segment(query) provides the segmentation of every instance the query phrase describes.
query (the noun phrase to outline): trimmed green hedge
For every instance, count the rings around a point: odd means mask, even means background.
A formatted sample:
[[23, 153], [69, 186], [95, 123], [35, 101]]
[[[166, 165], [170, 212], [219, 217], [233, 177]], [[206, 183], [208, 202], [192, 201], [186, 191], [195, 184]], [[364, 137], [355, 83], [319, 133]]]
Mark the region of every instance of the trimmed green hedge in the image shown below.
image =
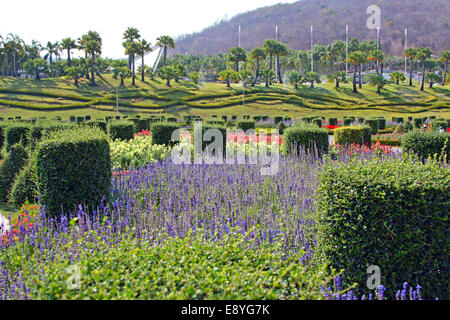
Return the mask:
[[171, 140], [172, 136], [172, 133], [176, 130], [180, 128], [180, 126], [178, 123], [170, 122], [159, 122], [151, 125], [152, 139], [152, 143], [158, 145], [162, 145], [171, 146], [175, 143]]
[[84, 205], [90, 207], [99, 205], [103, 197], [108, 201], [111, 183], [111, 164], [109, 143], [105, 134], [99, 128], [80, 128], [54, 132], [38, 144], [36, 152], [36, 173], [38, 184], [38, 190], [42, 201], [50, 215], [58, 215], [65, 211], [72, 211], [79, 205]]
[[108, 135], [111, 140], [128, 140], [133, 139], [135, 131], [135, 128], [133, 122], [129, 121], [123, 121], [115, 120], [117, 121], [112, 121], [107, 123], [107, 129]]
[[335, 144], [346, 145], [356, 144], [359, 145], [371, 144], [371, 128], [366, 126], [355, 126], [351, 127], [342, 127], [335, 129], [334, 135], [334, 139]]
[[319, 154], [327, 153], [329, 145], [328, 131], [326, 129], [318, 128], [317, 126], [304, 124], [301, 123], [293, 127], [289, 128], [284, 131], [284, 137], [286, 152], [289, 154], [294, 153], [298, 153], [300, 149], [304, 149], [309, 152], [317, 148]]
[[25, 166], [28, 156], [26, 151], [24, 147], [19, 144], [10, 147], [10, 149], [6, 156], [4, 160], [0, 165], [0, 203], [6, 203], [9, 197], [10, 192], [16, 177], [19, 173], [21, 169]]
[[36, 171], [36, 159], [32, 156], [28, 161], [28, 162], [25, 166], [16, 177], [10, 193], [9, 201], [10, 205], [16, 208], [19, 208], [28, 201], [28, 202], [32, 203], [36, 203], [36, 199], [38, 198], [38, 193]]
[[249, 121], [247, 121], [242, 120], [237, 122], [237, 127], [238, 129], [242, 129], [244, 132], [250, 129], [255, 129], [255, 121], [247, 120]]
[[28, 145], [29, 139], [30, 125], [28, 124], [17, 122], [11, 122], [6, 126], [5, 131], [5, 144], [7, 151], [12, 146], [18, 143], [23, 143], [21, 144], [25, 146]]
[[372, 134], [376, 134], [378, 130], [378, 120], [376, 119], [365, 119], [363, 124], [371, 128]]
[[99, 128], [106, 133], [107, 133], [107, 123], [106, 121], [96, 120], [91, 120], [86, 122], [85, 123], [85, 124], [91, 127], [97, 127]]
[[[320, 186], [318, 190], [318, 222], [319, 230], [317, 247], [325, 261], [338, 270], [345, 269], [343, 285], [358, 282], [360, 291], [366, 291], [367, 267], [373, 265], [379, 266], [381, 270], [381, 283], [388, 288], [401, 288], [404, 281], [423, 286], [425, 297], [445, 299], [449, 297], [450, 268], [448, 255], [450, 227], [448, 217], [450, 198], [450, 169], [432, 163], [422, 164], [414, 159], [382, 161], [375, 159], [367, 161], [354, 161], [348, 164], [341, 162], [327, 162], [319, 176]], [[395, 292], [390, 292], [390, 297], [394, 299]]]
[[[426, 159], [430, 156], [434, 156], [436, 154], [439, 156], [444, 152], [448, 155], [450, 150], [450, 133], [427, 132], [423, 132], [420, 130], [416, 130], [409, 132], [403, 136], [402, 142], [403, 152], [410, 152], [418, 155], [422, 160]], [[444, 149], [445, 145], [446, 147], [444, 151]]]
[[439, 120], [434, 120], [431, 122], [431, 126], [434, 131], [438, 131], [441, 127], [443, 127], [445, 131], [450, 127], [449, 123], [447, 121]]

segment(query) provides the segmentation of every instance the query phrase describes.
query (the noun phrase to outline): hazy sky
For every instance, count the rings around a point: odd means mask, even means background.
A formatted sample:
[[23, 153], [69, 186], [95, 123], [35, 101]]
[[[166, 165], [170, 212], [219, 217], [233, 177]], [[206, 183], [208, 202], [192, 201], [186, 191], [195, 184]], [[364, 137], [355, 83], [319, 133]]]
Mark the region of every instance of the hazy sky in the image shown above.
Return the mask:
[[0, 34], [4, 36], [8, 33], [17, 34], [27, 42], [33, 39], [38, 40], [44, 45], [49, 41], [58, 41], [65, 37], [77, 38], [90, 30], [98, 31], [103, 39], [103, 56], [114, 57], [124, 57], [124, 50], [121, 45], [123, 31], [130, 26], [137, 27], [144, 38], [154, 44], [156, 39], [160, 35], [167, 34], [173, 37], [188, 33], [197, 32], [219, 20], [226, 15], [233, 16], [239, 13], [265, 6], [280, 3], [293, 2], [297, 0], [184, 0], [137, 0], [133, 1], [101, 0], [18, 0], [8, 1], [2, 0], [0, 6]]

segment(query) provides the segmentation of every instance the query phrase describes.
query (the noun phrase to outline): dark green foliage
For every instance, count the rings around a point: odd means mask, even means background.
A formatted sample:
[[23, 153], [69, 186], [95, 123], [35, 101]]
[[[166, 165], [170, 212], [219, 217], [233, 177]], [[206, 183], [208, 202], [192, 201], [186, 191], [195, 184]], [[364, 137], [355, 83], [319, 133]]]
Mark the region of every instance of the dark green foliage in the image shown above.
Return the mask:
[[362, 126], [355, 126], [351, 127], [346, 127], [336, 128], [334, 136], [335, 136], [334, 140], [336, 144], [344, 145], [348, 145], [355, 144], [360, 145], [371, 144], [371, 136], [372, 136], [370, 127]]
[[329, 122], [328, 125], [334, 126], [338, 124], [338, 119], [336, 118], [329, 118]]
[[244, 115], [243, 118], [245, 120], [250, 120], [250, 115]]
[[[221, 125], [209, 124], [203, 124], [202, 129], [202, 134], [203, 140], [205, 136], [205, 132], [210, 129], [216, 129], [220, 131], [222, 137], [223, 145], [222, 153], [225, 154], [226, 147], [226, 143], [227, 131], [226, 126]], [[215, 142], [213, 138], [212, 141], [204, 141], [202, 142], [202, 150], [204, 151], [206, 147], [207, 146], [214, 142]]]
[[100, 204], [103, 198], [108, 200], [111, 186], [111, 163], [109, 143], [107, 137], [100, 129], [82, 127], [73, 129], [54, 132], [38, 144], [36, 152], [36, 173], [38, 184], [38, 189], [42, 202], [46, 207], [47, 212], [51, 215], [58, 215], [64, 212], [71, 212], [80, 206], [95, 207]]
[[408, 133], [403, 137], [402, 142], [403, 152], [410, 152], [418, 155], [421, 159], [426, 159], [430, 156], [434, 156], [436, 153], [439, 157], [443, 152], [448, 155], [450, 150], [450, 133], [427, 132], [423, 132], [420, 130], [415, 130]]
[[121, 140], [128, 140], [133, 139], [134, 135], [134, 126], [133, 122], [129, 121], [112, 121], [107, 124], [107, 130], [109, 138], [112, 140], [120, 139]]
[[378, 120], [376, 119], [365, 119], [364, 122], [365, 125], [370, 127], [372, 132], [372, 134], [376, 134], [378, 130]]
[[206, 124], [211, 125], [219, 125], [221, 126], [225, 124], [225, 121], [221, 119], [215, 118], [210, 118], [205, 121]]
[[386, 128], [386, 120], [383, 118], [378, 118], [377, 121], [377, 130], [385, 130]]
[[404, 125], [404, 130], [406, 131], [410, 131], [414, 129], [413, 124], [412, 125], [411, 121], [407, 121]]
[[149, 120], [147, 119], [138, 119], [135, 123], [135, 132], [138, 133], [142, 132], [144, 130], [149, 130], [150, 128]]
[[172, 133], [176, 130], [180, 128], [179, 124], [178, 123], [168, 122], [158, 122], [151, 125], [152, 139], [152, 143], [158, 145], [164, 145], [171, 146], [175, 143], [171, 140], [172, 136]]
[[36, 199], [38, 198], [38, 192], [36, 172], [36, 159], [33, 157], [31, 157], [25, 166], [16, 177], [10, 193], [9, 202], [14, 208], [19, 208], [28, 201], [28, 202], [32, 203], [36, 203]]
[[422, 128], [423, 122], [423, 118], [414, 118], [413, 120], [414, 128]]
[[252, 117], [255, 122], [259, 122], [261, 120], [261, 116], [254, 116]]
[[445, 131], [450, 127], [447, 121], [435, 120], [434, 119], [431, 123], [431, 126], [433, 131], [437, 131], [442, 127], [443, 127]]
[[353, 122], [354, 120], [350, 118], [344, 118], [343, 121], [343, 125], [346, 126], [350, 126]]
[[6, 155], [4, 160], [0, 165], [0, 203], [6, 203], [8, 199], [9, 195], [16, 176], [18, 175], [21, 169], [25, 166], [28, 156], [26, 151], [24, 147], [19, 144], [15, 144], [17, 145], [11, 146], [9, 151]]
[[286, 127], [286, 126], [283, 121], [282, 121], [278, 123], [277, 127], [276, 127], [279, 133], [279, 134], [283, 134]]
[[293, 127], [289, 128], [284, 131], [284, 139], [287, 153], [295, 153], [300, 151], [300, 149], [304, 149], [307, 151], [313, 151], [317, 149], [319, 154], [328, 153], [329, 141], [328, 134], [327, 130], [318, 127], [313, 125], [300, 124]]
[[274, 122], [277, 126], [278, 123], [283, 121], [283, 117], [281, 116], [277, 116], [274, 118]]
[[106, 133], [107, 131], [107, 122], [99, 120], [93, 120], [85, 122], [85, 124], [91, 127], [97, 127], [99, 128]]
[[10, 122], [5, 129], [5, 144], [7, 151], [12, 146], [18, 143], [21, 143], [25, 147], [28, 143], [29, 139], [30, 125], [24, 123], [16, 122]]
[[242, 120], [237, 122], [237, 127], [238, 129], [242, 129], [244, 132], [250, 129], [255, 129], [255, 121], [247, 120], [246, 121]]
[[320, 128], [322, 128], [322, 119], [320, 118], [314, 118], [312, 121], [313, 124]]
[[74, 116], [70, 116], [69, 119], [70, 122], [75, 122], [76, 121], [76, 117]]
[[[367, 267], [375, 264], [381, 268], [381, 283], [388, 288], [401, 288], [404, 281], [413, 284], [421, 284], [427, 299], [438, 297], [443, 300], [449, 297], [450, 268], [448, 255], [450, 227], [448, 218], [450, 197], [450, 172], [448, 168], [431, 163], [424, 165], [414, 159], [383, 161], [374, 159], [367, 161], [353, 161], [349, 164], [341, 162], [328, 162], [319, 176], [320, 185], [318, 194], [319, 232], [317, 247], [321, 255], [330, 265], [338, 270], [345, 269], [344, 285], [357, 282], [361, 291], [366, 291]], [[394, 298], [395, 292], [389, 291], [390, 299]]]

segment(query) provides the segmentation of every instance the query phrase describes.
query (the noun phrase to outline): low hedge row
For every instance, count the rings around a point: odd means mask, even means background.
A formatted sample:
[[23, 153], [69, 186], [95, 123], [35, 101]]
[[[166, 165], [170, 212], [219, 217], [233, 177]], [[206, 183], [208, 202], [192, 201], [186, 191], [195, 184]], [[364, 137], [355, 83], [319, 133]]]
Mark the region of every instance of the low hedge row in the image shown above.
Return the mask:
[[353, 144], [360, 145], [371, 144], [371, 128], [366, 126], [353, 126], [351, 127], [342, 127], [335, 129], [334, 134], [334, 140], [335, 144], [345, 145], [349, 145]]
[[424, 160], [431, 156], [432, 157], [436, 155], [439, 156], [443, 154], [448, 155], [450, 150], [450, 133], [427, 132], [423, 132], [420, 130], [415, 130], [409, 132], [405, 134], [402, 140], [402, 146], [404, 152], [409, 152], [413, 153], [417, 155]]
[[24, 167], [28, 157], [28, 155], [25, 149], [22, 145], [18, 144], [17, 145], [11, 146], [3, 161], [0, 165], [0, 203], [7, 203], [11, 189], [14, 183], [16, 177], [19, 173], [22, 168]]
[[246, 131], [250, 129], [255, 129], [255, 121], [247, 120], [242, 120], [237, 122], [237, 128], [239, 129], [243, 129], [241, 130]]
[[108, 135], [111, 140], [128, 140], [133, 139], [135, 131], [135, 127], [132, 121], [112, 121], [107, 123], [107, 131]]
[[180, 128], [180, 124], [173, 122], [159, 122], [151, 125], [152, 139], [153, 144], [171, 146], [175, 143], [172, 140], [172, 133], [176, 130]]
[[297, 153], [302, 149], [306, 151], [312, 151], [316, 149], [320, 155], [328, 151], [329, 143], [328, 132], [324, 129], [316, 127], [318, 126], [303, 124], [301, 123], [293, 127], [286, 129], [284, 132], [285, 149], [288, 154]]

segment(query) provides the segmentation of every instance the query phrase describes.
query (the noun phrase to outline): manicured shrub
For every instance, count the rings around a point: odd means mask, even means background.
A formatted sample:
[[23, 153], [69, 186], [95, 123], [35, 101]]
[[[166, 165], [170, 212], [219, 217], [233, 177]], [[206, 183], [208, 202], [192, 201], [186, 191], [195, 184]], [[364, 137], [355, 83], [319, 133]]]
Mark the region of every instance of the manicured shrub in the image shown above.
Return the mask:
[[414, 128], [422, 128], [423, 122], [423, 118], [414, 118], [413, 120]]
[[370, 127], [372, 132], [372, 134], [376, 134], [378, 130], [378, 120], [376, 119], [365, 119], [364, 122], [365, 125]]
[[243, 118], [245, 120], [250, 120], [250, 115], [244, 115]]
[[283, 121], [283, 117], [281, 116], [277, 116], [274, 118], [274, 122], [277, 126], [278, 123]]
[[24, 147], [19, 144], [10, 147], [9, 151], [6, 155], [4, 160], [0, 165], [0, 203], [6, 203], [8, 199], [10, 192], [16, 176], [17, 176], [26, 163], [28, 156], [26, 151]]
[[332, 126], [336, 126], [338, 122], [338, 119], [336, 118], [329, 118], [329, 122], [328, 124]]
[[383, 118], [378, 118], [377, 121], [377, 130], [385, 130], [386, 128], [386, 120]]
[[236, 115], [232, 115], [231, 118], [232, 121], [236, 121], [237, 120], [237, 116]]
[[36, 152], [36, 173], [38, 184], [38, 189], [42, 202], [46, 207], [47, 212], [51, 215], [59, 215], [63, 212], [70, 212], [82, 205], [89, 207], [95, 207], [101, 203], [102, 199], [109, 199], [111, 180], [111, 163], [109, 142], [106, 136], [100, 129], [82, 127], [73, 129], [53, 132], [38, 144]]
[[210, 118], [205, 121], [206, 124], [213, 125], [223, 125], [225, 124], [224, 120], [216, 118]]
[[255, 122], [257, 122], [261, 120], [261, 116], [254, 116], [252, 117]]
[[317, 127], [322, 128], [322, 119], [320, 118], [316, 118], [312, 120], [312, 123], [317, 126]]
[[[318, 193], [318, 221], [319, 231], [317, 247], [325, 261], [338, 270], [345, 269], [344, 284], [359, 283], [358, 290], [365, 291], [368, 266], [375, 265], [381, 269], [381, 283], [386, 287], [400, 288], [404, 282], [423, 285], [424, 295], [430, 299], [437, 297], [444, 299], [449, 297], [449, 281], [448, 236], [450, 229], [448, 218], [448, 207], [450, 199], [450, 172], [448, 168], [431, 163], [424, 165], [414, 159], [382, 161], [373, 160], [326, 163], [319, 177], [320, 185]], [[391, 292], [390, 298], [394, 298], [395, 292]]]
[[175, 143], [171, 140], [172, 134], [175, 130], [179, 129], [180, 127], [178, 123], [168, 122], [159, 122], [151, 125], [151, 128], [153, 144], [171, 146]]
[[135, 132], [138, 133], [142, 132], [144, 130], [149, 130], [150, 128], [150, 127], [148, 119], [138, 119], [136, 123], [135, 121]]
[[355, 144], [360, 145], [371, 144], [371, 136], [372, 136], [370, 127], [362, 126], [354, 126], [350, 127], [342, 127], [335, 129], [334, 140], [336, 144], [344, 145], [348, 145]]
[[277, 129], [279, 133], [279, 134], [283, 134], [286, 127], [286, 126], [283, 121], [281, 122], [279, 122], [276, 128], [277, 128]]
[[170, 122], [177, 122], [178, 120], [177, 119], [173, 117], [171, 117], [167, 118], [167, 121]]
[[99, 120], [90, 120], [92, 121], [87, 121], [85, 124], [91, 127], [96, 127], [100, 128], [103, 132], [107, 133], [107, 122]]
[[427, 132], [423, 132], [419, 130], [415, 130], [408, 133], [403, 137], [402, 142], [403, 152], [410, 152], [418, 155], [421, 159], [426, 159], [430, 156], [434, 156], [436, 153], [439, 157], [443, 152], [448, 155], [450, 150], [450, 133]]
[[434, 120], [431, 122], [431, 126], [433, 131], [437, 131], [442, 127], [443, 127], [445, 131], [450, 127], [447, 122], [447, 121]]
[[74, 116], [69, 116], [69, 122], [75, 122], [76, 121], [76, 117]]
[[407, 121], [404, 125], [404, 129], [406, 132], [411, 131], [414, 129], [413, 124], [412, 125], [411, 121]]
[[343, 121], [343, 125], [346, 126], [350, 126], [353, 122], [354, 120], [350, 118], [344, 118]]
[[[219, 130], [222, 136], [223, 146], [223, 147], [222, 151], [225, 156], [226, 145], [227, 131], [226, 126], [221, 125], [207, 124], [203, 124], [202, 129], [202, 137], [204, 137], [207, 130], [211, 129], [215, 129]], [[203, 141], [202, 144], [202, 150], [204, 151], [206, 147], [212, 143], [214, 143], [214, 139], [211, 140], [213, 141]]]
[[16, 208], [20, 208], [25, 202], [36, 203], [38, 196], [37, 180], [36, 173], [36, 162], [35, 157], [31, 156], [24, 168], [20, 172], [16, 177], [10, 193], [9, 201], [10, 205]]
[[246, 131], [250, 129], [255, 129], [255, 121], [249, 121], [251, 120], [246, 121], [242, 120], [237, 122], [237, 128], [239, 129], [243, 129], [241, 130]]
[[129, 121], [112, 121], [107, 124], [107, 130], [109, 138], [112, 140], [120, 139], [121, 140], [129, 140], [133, 138], [134, 136], [135, 131], [134, 130], [134, 126], [133, 122]]
[[18, 143], [20, 143], [25, 146], [28, 144], [29, 138], [30, 127], [28, 124], [16, 122], [13, 122], [8, 124], [8, 125], [5, 129], [5, 145], [8, 151], [11, 146], [12, 146]]
[[329, 145], [328, 131], [313, 125], [301, 124], [296, 125], [296, 126], [289, 128], [284, 131], [284, 137], [286, 152], [289, 153], [295, 153], [300, 151], [300, 149], [304, 149], [307, 151], [312, 151], [316, 148], [319, 154], [327, 153]]

